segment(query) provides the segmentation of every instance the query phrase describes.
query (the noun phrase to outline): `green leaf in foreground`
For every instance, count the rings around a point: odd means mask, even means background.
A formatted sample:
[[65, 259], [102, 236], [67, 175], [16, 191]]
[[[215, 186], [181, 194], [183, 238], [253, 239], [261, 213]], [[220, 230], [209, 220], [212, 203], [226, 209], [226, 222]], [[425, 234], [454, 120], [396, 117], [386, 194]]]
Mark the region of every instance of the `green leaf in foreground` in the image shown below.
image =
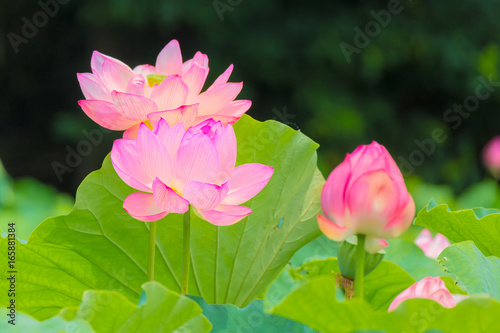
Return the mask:
[[[297, 250], [320, 234], [316, 219], [320, 207], [319, 196], [324, 180], [316, 165], [316, 150], [318, 145], [301, 133], [275, 121], [259, 122], [245, 115], [234, 126], [238, 143], [237, 165], [253, 162], [273, 166], [275, 171], [268, 185], [256, 196], [245, 204], [254, 212], [234, 226], [217, 227], [192, 215], [191, 260], [189, 294], [202, 296], [208, 303], [228, 303], [243, 307], [258, 297], [276, 277]], [[49, 318], [65, 307], [79, 305], [84, 291], [89, 289], [117, 291], [134, 303], [138, 303], [142, 285], [146, 280], [148, 232], [147, 224], [133, 219], [123, 209], [123, 199], [134, 191], [118, 178], [107, 156], [101, 169], [90, 174], [82, 183], [77, 192], [76, 203], [70, 214], [46, 220], [34, 231], [26, 245], [17, 244], [16, 269], [21, 272], [17, 280], [19, 309], [39, 319]], [[179, 292], [182, 263], [182, 215], [170, 214], [158, 222], [155, 273], [156, 280], [171, 290]], [[6, 239], [0, 239], [0, 256], [6, 258]], [[6, 293], [0, 293], [0, 305], [8, 304]], [[7, 272], [6, 261], [1, 261], [0, 274]], [[6, 290], [7, 280], [1, 279], [0, 288]]]
[[[365, 292], [364, 299], [375, 309], [387, 309], [392, 301], [396, 296], [415, 282], [415, 280], [399, 267], [391, 262], [383, 261], [369, 274], [365, 278]], [[327, 276], [334, 280], [336, 275], [340, 273], [337, 258], [330, 258], [323, 260], [315, 260], [307, 263], [296, 269], [289, 270], [283, 274], [289, 273], [292, 280], [298, 281], [306, 279], [312, 279], [319, 276]], [[281, 281], [288, 283], [288, 292], [296, 286], [296, 284], [290, 284], [286, 279]], [[271, 286], [268, 292], [276, 293], [276, 287]], [[270, 299], [275, 302], [275, 297], [271, 295]], [[276, 283], [280, 283], [279, 279]], [[281, 290], [282, 295], [284, 290]]]
[[264, 300], [255, 300], [246, 307], [242, 309], [230, 304], [221, 305], [207, 304], [204, 299], [198, 296], [190, 296], [203, 310], [203, 315], [209, 319], [213, 326], [211, 333], [256, 332], [276, 332], [299, 333], [304, 333], [317, 332], [301, 323], [295, 322], [291, 320], [264, 312]]
[[448, 274], [462, 287], [466, 290], [469, 295], [480, 294], [488, 294], [500, 301], [500, 259], [494, 256], [485, 257], [471, 241], [467, 241], [460, 243], [454, 244], [444, 250], [438, 258], [443, 266], [445, 267]]
[[391, 312], [373, 310], [368, 303], [355, 299], [341, 302], [336, 299], [336, 281], [331, 277], [322, 275], [305, 281], [300, 284], [281, 302], [271, 309], [271, 313], [303, 323], [314, 329], [324, 333], [345, 333], [360, 330], [376, 329], [391, 333], [416, 333], [425, 332], [430, 329], [440, 329], [444, 332], [464, 332], [487, 333], [500, 331], [500, 322], [496, 319], [500, 312], [500, 303], [491, 298], [481, 297], [471, 297], [457, 304], [454, 308], [448, 309], [444, 308], [434, 301], [423, 299], [414, 299], [403, 302], [395, 311]]
[[469, 240], [473, 241], [481, 252], [486, 256], [494, 255], [500, 258], [500, 214], [497, 210], [490, 213], [483, 211], [475, 211], [471, 209], [456, 211], [450, 211], [447, 205], [439, 205], [432, 208], [426, 207], [419, 212], [414, 223], [417, 225], [423, 226], [444, 235], [451, 241], [456, 243]]
[[81, 305], [78, 310], [74, 309], [63, 310], [61, 315], [68, 319], [79, 319], [89, 322], [97, 333], [158, 332], [166, 333], [171, 332], [210, 332], [212, 326], [206, 317], [202, 315], [202, 309], [192, 300], [169, 290], [157, 282], [149, 282], [142, 285], [146, 295], [146, 302], [139, 307], [121, 294], [113, 291], [85, 291]]
[[91, 327], [89, 323], [80, 319], [76, 319], [68, 321], [59, 316], [56, 316], [41, 322], [23, 313], [17, 312], [16, 315], [15, 325], [8, 324], [8, 318], [7, 320], [6, 311], [0, 311], [2, 318], [0, 322], [0, 332], [11, 333], [37, 333], [60, 332], [66, 332], [71, 333], [75, 332], [82, 333], [93, 333], [95, 332]]

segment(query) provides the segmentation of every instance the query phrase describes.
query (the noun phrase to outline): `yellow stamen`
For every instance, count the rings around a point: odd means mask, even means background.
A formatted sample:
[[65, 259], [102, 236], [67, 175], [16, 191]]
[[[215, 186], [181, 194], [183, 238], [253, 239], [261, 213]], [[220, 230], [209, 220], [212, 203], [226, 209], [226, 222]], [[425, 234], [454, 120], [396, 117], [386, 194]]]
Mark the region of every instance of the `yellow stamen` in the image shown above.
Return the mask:
[[151, 74], [147, 75], [147, 80], [150, 87], [152, 87], [157, 84], [159, 84], [167, 77], [166, 75], [156, 74]]

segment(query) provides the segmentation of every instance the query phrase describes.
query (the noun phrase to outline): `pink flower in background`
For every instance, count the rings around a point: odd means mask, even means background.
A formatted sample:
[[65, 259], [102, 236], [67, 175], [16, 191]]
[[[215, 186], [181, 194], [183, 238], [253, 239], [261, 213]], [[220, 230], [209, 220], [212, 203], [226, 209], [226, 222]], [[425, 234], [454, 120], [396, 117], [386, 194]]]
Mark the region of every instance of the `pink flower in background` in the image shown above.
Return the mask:
[[488, 169], [495, 178], [500, 179], [500, 134], [491, 140], [485, 147], [483, 151], [483, 162]]
[[181, 122], [188, 128], [210, 118], [220, 121], [224, 124], [236, 122], [251, 106], [251, 101], [245, 100], [233, 101], [242, 89], [242, 83], [227, 83], [233, 68], [232, 64], [206, 91], [200, 93], [203, 87], [209, 71], [207, 55], [197, 52], [193, 58], [183, 62], [179, 45], [176, 40], [172, 40], [158, 55], [155, 66], [149, 65], [140, 65], [132, 69], [121, 61], [94, 51], [91, 62], [92, 73], [77, 74], [82, 91], [86, 99], [79, 101], [79, 105], [90, 118], [103, 127], [113, 130], [126, 130], [123, 137], [134, 138], [142, 121], [153, 128], [161, 117], [171, 126]]
[[351, 154], [347, 154], [345, 160], [332, 171], [325, 184], [322, 192], [321, 201], [324, 216], [318, 215], [319, 227], [326, 236], [336, 241], [342, 241], [354, 234], [362, 234], [366, 235], [365, 249], [372, 254], [389, 245], [383, 238], [392, 238], [400, 235], [407, 230], [413, 219], [415, 212], [414, 202], [407, 190], [400, 170], [384, 146], [372, 141], [371, 145], [361, 145]]
[[252, 212], [250, 208], [240, 205], [253, 197], [263, 189], [270, 179], [274, 168], [253, 162], [235, 167], [237, 148], [235, 135], [231, 125], [223, 126], [222, 122], [210, 119], [186, 130], [182, 122], [170, 128], [165, 120], [160, 119], [152, 131], [145, 124], [141, 124], [136, 139], [120, 139], [115, 141], [111, 153], [112, 163], [117, 173], [124, 182], [140, 192], [130, 194], [124, 201], [124, 209], [133, 217], [142, 221], [156, 221], [171, 213], [185, 213], [190, 203], [205, 220], [216, 225], [229, 225], [237, 222]]
[[419, 298], [425, 298], [433, 300], [439, 303], [444, 307], [449, 308], [454, 307], [456, 303], [454, 299], [446, 287], [443, 281], [438, 277], [425, 277], [425, 278], [417, 282], [405, 290], [400, 294], [396, 297], [390, 305], [388, 310], [391, 311], [395, 309], [399, 304], [408, 299]]
[[421, 248], [426, 256], [430, 258], [437, 258], [442, 251], [447, 247], [450, 246], [450, 242], [448, 240], [444, 235], [437, 233], [434, 238], [431, 233], [428, 229], [424, 229], [415, 240], [415, 244]]

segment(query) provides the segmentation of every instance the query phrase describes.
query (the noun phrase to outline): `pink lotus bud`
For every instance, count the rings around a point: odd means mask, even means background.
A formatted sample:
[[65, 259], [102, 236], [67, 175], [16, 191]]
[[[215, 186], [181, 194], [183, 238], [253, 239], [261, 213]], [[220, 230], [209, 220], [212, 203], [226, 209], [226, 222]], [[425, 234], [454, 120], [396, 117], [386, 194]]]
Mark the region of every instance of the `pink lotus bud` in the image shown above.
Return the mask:
[[428, 229], [424, 229], [415, 240], [415, 244], [421, 248], [426, 256], [430, 258], [437, 258], [442, 251], [447, 247], [450, 246], [450, 242], [448, 240], [444, 235], [438, 233], [433, 238], [431, 233]]
[[185, 213], [190, 203], [202, 218], [215, 225], [228, 225], [238, 222], [252, 212], [250, 208], [240, 205], [253, 197], [265, 187], [273, 173], [273, 167], [255, 163], [251, 163], [235, 166], [237, 153], [236, 139], [232, 126], [228, 124], [225, 129], [223, 124], [210, 119], [186, 130], [182, 122], [170, 128], [164, 119], [160, 119], [153, 130], [141, 123], [136, 139], [120, 139], [115, 141], [111, 153], [111, 159], [114, 169], [123, 181], [140, 192], [132, 193], [125, 199], [123, 208], [133, 217], [146, 222], [159, 220], [169, 213]]
[[336, 241], [342, 241], [354, 234], [362, 234], [366, 235], [365, 249], [372, 254], [389, 245], [383, 238], [392, 238], [401, 235], [411, 225], [415, 212], [415, 207], [413, 199], [407, 190], [401, 172], [385, 147], [373, 141], [370, 145], [361, 145], [351, 154], [347, 154], [345, 160], [332, 171], [325, 184], [322, 192], [321, 201], [324, 216], [318, 215], [319, 227], [326, 236]]
[[399, 304], [408, 299], [417, 298], [425, 298], [433, 300], [439, 303], [443, 306], [447, 308], [454, 307], [456, 303], [454, 299], [446, 287], [443, 281], [438, 277], [426, 277], [421, 280], [415, 283], [400, 294], [396, 297], [390, 305], [388, 310], [391, 311], [395, 309]]
[[500, 134], [491, 140], [485, 147], [483, 151], [483, 162], [488, 169], [495, 178], [500, 179]]
[[201, 92], [209, 71], [207, 55], [197, 52], [192, 59], [183, 62], [179, 44], [176, 40], [172, 40], [158, 55], [155, 66], [149, 65], [140, 65], [133, 69], [116, 59], [94, 51], [91, 62], [92, 73], [76, 74], [86, 100], [79, 101], [79, 105], [90, 118], [103, 127], [113, 130], [126, 130], [124, 137], [135, 138], [140, 124], [144, 122], [154, 127], [161, 118], [165, 119], [170, 127], [182, 122], [187, 128], [211, 118], [224, 124], [236, 122], [251, 106], [251, 100], [234, 100], [242, 88], [242, 83], [227, 83], [233, 68], [232, 64], [207, 90]]

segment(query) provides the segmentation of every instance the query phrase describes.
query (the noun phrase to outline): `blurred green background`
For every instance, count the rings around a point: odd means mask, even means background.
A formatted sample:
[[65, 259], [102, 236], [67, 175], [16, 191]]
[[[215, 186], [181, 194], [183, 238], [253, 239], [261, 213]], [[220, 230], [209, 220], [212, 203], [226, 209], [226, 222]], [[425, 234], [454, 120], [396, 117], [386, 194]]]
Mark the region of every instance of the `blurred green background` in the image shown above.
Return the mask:
[[[119, 0], [60, 1], [53, 17], [49, 17], [26, 42], [17, 45], [17, 54], [12, 45], [12, 33], [21, 37], [26, 20], [30, 23], [48, 0], [34, 1], [2, 1], [0, 59], [0, 157], [9, 175], [15, 178], [29, 176], [73, 195], [78, 185], [88, 173], [98, 168], [120, 133], [105, 133], [103, 142], [94, 146], [86, 156], [59, 179], [53, 169], [53, 162], [65, 163], [66, 155], [87, 137], [81, 132], [100, 128], [82, 113], [77, 103], [83, 97], [75, 73], [90, 72], [90, 60], [93, 49], [117, 58], [133, 67], [145, 63], [154, 64], [158, 52], [173, 38], [179, 40], [184, 59], [190, 59], [198, 49], [209, 56], [210, 73], [206, 82], [210, 83], [232, 63], [236, 66], [230, 81], [245, 81], [239, 99], [252, 99], [253, 105], [247, 113], [258, 120], [276, 119], [300, 130], [319, 143], [319, 165], [325, 176], [355, 147], [375, 140], [386, 146], [397, 161], [424, 156], [412, 173], [427, 183], [448, 185], [443, 195], [453, 196], [487, 177], [480, 159], [481, 150], [492, 137], [500, 133], [500, 82], [499, 70], [500, 52], [500, 1], [400, 1], [398, 12], [386, 17], [381, 11], [387, 11], [391, 1], [362, 1], [238, 0], [143, 1]], [[462, 104], [481, 84], [480, 77], [492, 80], [492, 91], [469, 116], [446, 122], [443, 117], [454, 104]], [[448, 139], [435, 145], [435, 151], [427, 156], [420, 152], [415, 140], [431, 139], [434, 129], [442, 129]], [[379, 31], [367, 31], [372, 37], [347, 60], [340, 46], [342, 42], [356, 48], [357, 30], [363, 31], [367, 28], [379, 26]], [[376, 16], [386, 21], [373, 25]]]

